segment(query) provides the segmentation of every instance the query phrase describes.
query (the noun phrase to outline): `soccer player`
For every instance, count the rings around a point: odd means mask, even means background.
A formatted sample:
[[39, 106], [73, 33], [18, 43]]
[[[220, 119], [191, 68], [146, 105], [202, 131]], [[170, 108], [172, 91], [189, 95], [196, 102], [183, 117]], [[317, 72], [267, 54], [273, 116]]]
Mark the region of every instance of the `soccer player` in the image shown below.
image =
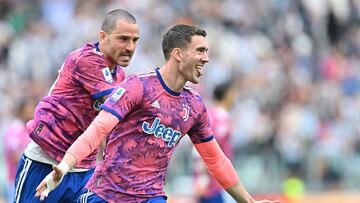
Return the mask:
[[[42, 99], [37, 106], [34, 115], [34, 119], [27, 123], [27, 130], [32, 140], [26, 149], [19, 163], [16, 177], [15, 202], [41, 202], [35, 196], [36, 187], [52, 169], [53, 165], [59, 163], [72, 143], [82, 134], [99, 112], [100, 106], [104, 100], [125, 77], [123, 67], [129, 66], [139, 35], [139, 28], [133, 15], [122, 9], [110, 11], [104, 18], [99, 36], [99, 42], [86, 44], [68, 55], [59, 72], [59, 76], [51, 88], [49, 94]], [[74, 202], [85, 184], [92, 174], [96, 165], [96, 149], [91, 154], [77, 163], [64, 180], [66, 182], [47, 197], [46, 202]]]
[[[199, 83], [205, 65], [208, 61], [208, 45], [205, 39], [206, 31], [190, 25], [175, 25], [163, 36], [162, 47], [166, 62], [160, 69], [156, 68], [150, 72], [129, 76], [115, 89], [102, 106], [102, 110], [87, 129], [69, 149], [63, 159], [36, 189], [36, 196], [43, 200], [49, 191], [53, 190], [61, 181], [69, 170], [94, 150], [103, 138], [107, 137], [104, 160], [97, 166], [93, 175], [85, 187], [87, 191], [79, 197], [78, 202], [128, 202], [165, 203], [167, 198], [163, 190], [165, 182], [166, 170], [173, 152], [179, 141], [185, 134], [189, 135], [207, 166], [210, 172], [229, 193], [239, 202], [255, 202], [242, 185], [231, 163], [222, 152], [212, 134], [206, 109], [200, 96], [196, 92], [185, 85], [186, 82]], [[277, 201], [262, 200], [257, 202], [266, 203], [272, 203]]]
[[[232, 123], [230, 116], [229, 111], [232, 107], [235, 99], [236, 93], [232, 86], [232, 81], [227, 81], [218, 85], [214, 88], [213, 95], [214, 104], [208, 109], [208, 113], [212, 130], [215, 138], [225, 155], [231, 160], [233, 156], [233, 150], [231, 145]], [[207, 170], [199, 156], [197, 155], [194, 160], [194, 178], [195, 194], [197, 198], [199, 203], [224, 203], [223, 190], [221, 186], [217, 183], [216, 179], [210, 176]]]

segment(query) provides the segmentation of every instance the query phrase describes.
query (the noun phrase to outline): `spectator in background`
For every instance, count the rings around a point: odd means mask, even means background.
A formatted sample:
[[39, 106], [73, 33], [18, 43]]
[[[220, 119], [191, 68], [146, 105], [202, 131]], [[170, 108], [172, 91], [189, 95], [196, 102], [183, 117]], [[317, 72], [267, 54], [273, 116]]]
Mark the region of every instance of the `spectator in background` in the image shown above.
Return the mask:
[[14, 186], [17, 166], [22, 153], [30, 141], [26, 128], [25, 123], [33, 118], [33, 114], [36, 104], [36, 99], [29, 98], [25, 98], [20, 100], [19, 104], [16, 109], [16, 115], [10, 123], [8, 128], [5, 133], [4, 146], [4, 151], [6, 164], [7, 174], [7, 192], [6, 190], [7, 198], [7, 202], [13, 202], [14, 192]]
[[[232, 81], [226, 81], [216, 86], [213, 92], [214, 105], [209, 108], [208, 113], [211, 125], [212, 130], [215, 138], [226, 156], [232, 161], [233, 155], [233, 151], [230, 138], [231, 138], [232, 131], [233, 127], [229, 112], [233, 105], [235, 100], [236, 93], [232, 86]], [[224, 191], [222, 187], [217, 183], [216, 179], [211, 176], [206, 169], [206, 168], [199, 156], [196, 154], [194, 165], [194, 176], [195, 192], [199, 203], [224, 203], [224, 196], [223, 198]]]

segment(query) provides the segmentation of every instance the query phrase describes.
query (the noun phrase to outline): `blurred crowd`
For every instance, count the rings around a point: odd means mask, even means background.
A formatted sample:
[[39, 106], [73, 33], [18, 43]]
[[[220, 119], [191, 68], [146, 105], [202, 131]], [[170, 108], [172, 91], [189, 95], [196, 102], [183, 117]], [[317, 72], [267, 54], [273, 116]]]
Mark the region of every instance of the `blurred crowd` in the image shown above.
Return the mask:
[[[211, 103], [211, 94], [215, 85], [227, 80], [233, 80], [238, 92], [236, 103], [231, 112], [235, 127], [232, 138], [235, 151], [234, 163], [244, 183], [254, 193], [271, 192], [280, 193], [302, 188], [306, 191], [321, 191], [331, 189], [354, 191], [360, 187], [360, 0], [354, 0], [155, 0], [35, 0], [31, 1], [19, 0], [0, 0], [0, 97], [2, 101], [0, 108], [0, 136], [5, 137], [10, 123], [18, 118], [16, 112], [24, 101], [37, 101], [46, 94], [52, 83], [56, 78], [58, 70], [67, 54], [87, 42], [96, 41], [103, 17], [109, 11], [116, 8], [125, 8], [135, 15], [140, 25], [140, 38], [134, 58], [126, 72], [131, 73], [157, 67], [163, 60], [161, 49], [161, 37], [166, 28], [177, 22], [199, 25], [207, 30], [210, 44], [210, 61], [201, 84], [196, 87], [207, 102]], [[191, 157], [187, 154], [189, 145], [182, 145], [172, 164], [170, 172], [174, 175], [168, 179], [171, 191], [171, 185], [177, 175], [191, 175]], [[34, 102], [27, 102], [30, 106], [34, 109]], [[298, 181], [291, 185], [294, 178]]]

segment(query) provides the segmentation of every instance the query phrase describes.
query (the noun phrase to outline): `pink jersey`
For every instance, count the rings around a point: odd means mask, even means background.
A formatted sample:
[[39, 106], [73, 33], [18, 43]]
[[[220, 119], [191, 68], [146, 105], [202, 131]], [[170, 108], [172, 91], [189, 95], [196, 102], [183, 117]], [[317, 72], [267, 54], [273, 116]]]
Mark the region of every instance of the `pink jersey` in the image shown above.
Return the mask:
[[103, 109], [118, 117], [120, 121], [116, 126], [108, 137], [104, 160], [96, 169], [93, 176], [89, 181], [86, 187], [108, 202], [141, 202], [146, 200], [151, 197], [165, 195], [163, 189], [165, 182], [165, 178], [166, 170], [172, 154], [180, 139], [187, 133], [194, 144], [209, 141], [213, 139], [210, 123], [207, 115], [205, 107], [200, 96], [189, 88], [185, 87], [181, 93], [177, 93], [172, 91], [166, 86], [159, 73], [158, 68], [145, 74], [133, 75], [127, 78], [112, 94], [102, 106]]
[[233, 155], [233, 151], [230, 138], [233, 129], [232, 122], [230, 115], [227, 110], [221, 107], [215, 106], [214, 106], [210, 108], [208, 112], [212, 129], [214, 133], [214, 135], [219, 145], [226, 156], [231, 160]]
[[[232, 149], [230, 137], [232, 132], [232, 122], [229, 113], [224, 108], [216, 106], [212, 106], [214, 107], [209, 108], [209, 114], [211, 126], [215, 137], [220, 147], [226, 156], [231, 160], [233, 156], [233, 149]], [[219, 192], [223, 190], [221, 186], [218, 183], [215, 178], [211, 177], [210, 176], [210, 181], [207, 187], [206, 196], [210, 197]]]
[[[31, 138], [51, 157], [60, 162], [69, 147], [83, 132], [87, 128], [98, 113], [105, 97], [111, 93], [114, 88], [124, 79], [125, 74], [122, 68], [118, 65], [112, 73], [103, 55], [98, 49], [98, 43], [94, 44], [87, 44], [69, 54], [59, 72], [59, 76], [51, 88], [49, 95], [42, 98], [35, 110], [34, 119], [27, 123], [27, 127]], [[95, 167], [96, 161], [96, 150], [88, 157], [78, 164], [77, 167], [84, 168], [90, 168]]]
[[15, 119], [10, 123], [9, 127], [6, 132], [4, 138], [4, 152], [7, 170], [7, 175], [8, 181], [13, 183], [15, 181], [17, 166], [18, 168], [18, 163], [21, 156], [21, 155], [29, 142], [30, 142], [30, 138], [28, 136], [25, 126], [25, 122], [19, 119]]

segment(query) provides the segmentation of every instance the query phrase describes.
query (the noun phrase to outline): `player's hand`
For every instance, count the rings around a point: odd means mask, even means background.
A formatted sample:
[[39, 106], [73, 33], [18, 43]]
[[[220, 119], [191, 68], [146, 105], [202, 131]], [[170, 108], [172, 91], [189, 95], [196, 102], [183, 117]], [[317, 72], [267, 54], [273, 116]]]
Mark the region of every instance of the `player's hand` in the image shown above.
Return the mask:
[[46, 197], [47, 197], [49, 193], [57, 187], [61, 182], [63, 178], [67, 172], [66, 170], [62, 170], [62, 168], [57, 165], [54, 165], [53, 167], [53, 171], [46, 176], [38, 186], [36, 189], [36, 192], [35, 197], [39, 197], [42, 202]]

